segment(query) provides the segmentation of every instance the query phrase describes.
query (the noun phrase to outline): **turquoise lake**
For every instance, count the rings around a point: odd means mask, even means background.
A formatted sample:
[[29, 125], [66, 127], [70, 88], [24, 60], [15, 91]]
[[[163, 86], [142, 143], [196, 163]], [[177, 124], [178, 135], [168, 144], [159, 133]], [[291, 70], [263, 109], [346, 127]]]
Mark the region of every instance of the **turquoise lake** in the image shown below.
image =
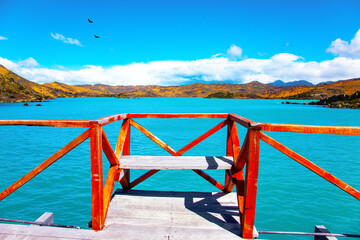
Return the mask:
[[[257, 122], [342, 126], [360, 126], [360, 110], [324, 108], [320, 106], [294, 105], [281, 104], [282, 100], [205, 99], [201, 98], [151, 98], [129, 99], [105, 98], [61, 98], [42, 103], [41, 108], [30, 102], [27, 108], [21, 103], [0, 103], [0, 119], [60, 119], [89, 120], [120, 113], [234, 113]], [[314, 232], [314, 225], [325, 225], [331, 232], [360, 234], [360, 202], [354, 198], [265, 143], [261, 141], [257, 203], [255, 224], [258, 230]], [[45, 212], [54, 212], [54, 223], [80, 226], [83, 229], [91, 219], [91, 200], [89, 139], [15, 192], [0, 202], [0, 218], [35, 220]], [[0, 190], [3, 190], [35, 167], [87, 129], [81, 128], [30, 127], [25, 126], [0, 126]], [[267, 134], [326, 170], [355, 188], [360, 190], [360, 136], [347, 136], [268, 132]], [[191, 141], [223, 120], [217, 119], [134, 119], [177, 151]], [[137, 186], [136, 189], [199, 191], [216, 191], [218, 190], [192, 171], [161, 171]], [[185, 154], [186, 155], [225, 155], [226, 127]], [[167, 155], [167, 153], [136, 129], [131, 128], [131, 155]], [[106, 126], [104, 129], [114, 149], [121, 125], [121, 121]], [[261, 235], [260, 238], [273, 239], [314, 239], [311, 237]], [[223, 183], [225, 172], [208, 170], [209, 174]], [[238, 125], [240, 141], [244, 139], [246, 129]], [[104, 156], [103, 163], [105, 178], [108, 170], [109, 163]], [[131, 174], [132, 179], [143, 172], [134, 170]], [[116, 183], [114, 188], [119, 188], [120, 184]]]

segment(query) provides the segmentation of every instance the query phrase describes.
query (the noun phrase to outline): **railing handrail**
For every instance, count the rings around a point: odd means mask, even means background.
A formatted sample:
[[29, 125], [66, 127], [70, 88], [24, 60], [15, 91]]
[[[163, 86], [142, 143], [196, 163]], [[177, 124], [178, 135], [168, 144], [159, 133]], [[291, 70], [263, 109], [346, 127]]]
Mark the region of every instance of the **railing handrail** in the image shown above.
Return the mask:
[[260, 127], [262, 131], [286, 132], [302, 133], [321, 134], [344, 135], [360, 135], [360, 127], [346, 126], [334, 126], [314, 125], [310, 125], [292, 124], [270, 123], [259, 123], [258, 127]]
[[[121, 183], [124, 188], [130, 189], [159, 171], [153, 169], [131, 182], [130, 181], [129, 173], [120, 168], [121, 155], [130, 155], [130, 126], [135, 127], [160, 146], [174, 156], [179, 156], [227, 125], [227, 134], [226, 155], [234, 157], [234, 168], [226, 172], [224, 186], [201, 170], [193, 170], [222, 191], [227, 192], [232, 191], [235, 184], [238, 195], [239, 209], [242, 224], [242, 236], [248, 238], [252, 236], [252, 229], [254, 225], [259, 154], [259, 144], [261, 140], [288, 156], [307, 168], [351, 195], [360, 200], [360, 192], [275, 140], [266, 135], [262, 131], [322, 134], [355, 135], [360, 135], [360, 127], [308, 125], [273, 123], [258, 123], [232, 113], [126, 113], [112, 115], [93, 120], [27, 120], [23, 119], [17, 120], [12, 119], [0, 120], [0, 126], [18, 125], [29, 126], [72, 127], [82, 127], [90, 128], [76, 138], [12, 185], [0, 193], [0, 201], [14, 191], [90, 137], [92, 188], [92, 217], [94, 230], [101, 230], [104, 224], [114, 185], [114, 182], [122, 178]], [[189, 118], [196, 119], [224, 119], [224, 120], [179, 150], [175, 151], [142, 126], [133, 120], [134, 118], [181, 119]], [[116, 147], [113, 151], [102, 126], [121, 120], [123, 122]], [[104, 189], [102, 175], [102, 151], [110, 162], [110, 167]], [[241, 147], [237, 130], [236, 123], [246, 128], [248, 132]], [[246, 164], [246, 176], [244, 168]]]
[[124, 113], [122, 114], [117, 114], [104, 117], [94, 120], [67, 120], [29, 119], [0, 119], [0, 126], [22, 125], [27, 126], [39, 126], [62, 127], [85, 127], [89, 128], [95, 125], [103, 126], [108, 124], [128, 118], [164, 118], [168, 119], [179, 118], [227, 118], [238, 123], [246, 128], [251, 127], [257, 127], [262, 131], [285, 132], [303, 133], [322, 134], [347, 135], [360, 135], [360, 127], [354, 126], [338, 126], [316, 125], [297, 124], [275, 123], [258, 123], [235, 114], [231, 113]]

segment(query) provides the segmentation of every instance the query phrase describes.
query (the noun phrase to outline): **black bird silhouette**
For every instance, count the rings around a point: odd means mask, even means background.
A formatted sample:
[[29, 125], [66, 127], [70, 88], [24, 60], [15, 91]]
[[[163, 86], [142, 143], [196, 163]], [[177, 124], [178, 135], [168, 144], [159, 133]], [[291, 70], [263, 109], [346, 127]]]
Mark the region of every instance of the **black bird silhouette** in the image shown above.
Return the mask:
[[95, 38], [99, 38], [99, 36], [95, 35], [94, 36]]
[[89, 18], [88, 21], [89, 23], [93, 23], [93, 20], [92, 22]]

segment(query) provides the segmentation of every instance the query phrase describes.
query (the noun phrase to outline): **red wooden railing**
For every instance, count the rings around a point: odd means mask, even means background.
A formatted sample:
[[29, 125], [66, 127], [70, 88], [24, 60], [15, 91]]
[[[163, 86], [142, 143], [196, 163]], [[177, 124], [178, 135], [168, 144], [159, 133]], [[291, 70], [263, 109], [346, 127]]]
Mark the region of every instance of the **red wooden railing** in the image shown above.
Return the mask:
[[[160, 170], [151, 170], [134, 180], [130, 180], [130, 170], [120, 169], [121, 156], [130, 155], [130, 126], [137, 129], [173, 156], [180, 156], [222, 128], [227, 126], [226, 156], [233, 156], [234, 162], [232, 170], [226, 170], [224, 186], [202, 170], [194, 169], [192, 170], [223, 192], [231, 192], [235, 186], [236, 188], [243, 238], [252, 238], [255, 218], [255, 213], [258, 175], [260, 139], [296, 161], [354, 197], [360, 201], [360, 192], [280, 143], [268, 136], [263, 131], [291, 132], [304, 133], [354, 135], [360, 135], [360, 127], [339, 127], [257, 123], [235, 114], [118, 114], [91, 121], [75, 120], [0, 120], [0, 125], [19, 125], [65, 127], [83, 127], [88, 129], [27, 174], [0, 193], [0, 201], [9, 195], [59, 159], [90, 137], [92, 202], [92, 227], [95, 231], [103, 229], [115, 181], [119, 181], [125, 190], [129, 190]], [[220, 123], [182, 148], [177, 152], [133, 119], [138, 118], [213, 118], [223, 119]], [[112, 148], [102, 126], [121, 120], [123, 122], [116, 145], [115, 152]], [[103, 189], [102, 160], [103, 151], [110, 164], [104, 188]], [[244, 126], [247, 130], [246, 136], [241, 146], [238, 134], [237, 125]]]

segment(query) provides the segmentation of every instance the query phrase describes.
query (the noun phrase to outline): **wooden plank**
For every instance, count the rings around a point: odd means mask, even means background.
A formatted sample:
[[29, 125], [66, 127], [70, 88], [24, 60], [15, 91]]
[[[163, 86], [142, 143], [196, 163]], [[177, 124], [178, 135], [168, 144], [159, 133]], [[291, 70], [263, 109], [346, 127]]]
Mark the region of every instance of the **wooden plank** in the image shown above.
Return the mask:
[[225, 126], [227, 125], [227, 120], [224, 121], [218, 124], [214, 127], [205, 133], [194, 140], [190, 143], [185, 146], [178, 151], [177, 150], [177, 154], [180, 156], [182, 155], [189, 150], [207, 138], [215, 133], [221, 129]]
[[129, 156], [123, 156], [120, 162], [120, 168], [129, 169], [155, 169], [159, 170], [192, 169], [231, 169], [233, 162], [233, 158], [228, 156], [139, 156], [131, 155]]
[[190, 237], [201, 239], [241, 239], [239, 236], [241, 231], [239, 221], [237, 209], [236, 197], [235, 193], [226, 194], [222, 193], [181, 192], [153, 191], [132, 190], [125, 192], [118, 189], [115, 193], [110, 205], [108, 217], [105, 224], [106, 226], [104, 232], [108, 231], [114, 234], [119, 233], [125, 233], [129, 236], [138, 236], [137, 240], [145, 236], [136, 233], [147, 234], [146, 239], [161, 239], [161, 235], [171, 239], [187, 239]]
[[[124, 142], [122, 147], [119, 147], [119, 149], [123, 148], [122, 149], [123, 156], [131, 155], [130, 154], [130, 133], [131, 129], [130, 127], [130, 123], [129, 119], [125, 119], [124, 118], [122, 127], [126, 127], [126, 131], [124, 132], [125, 137]], [[124, 176], [120, 179], [120, 183], [122, 187], [126, 190], [130, 189], [130, 170], [128, 169], [126, 169], [122, 172], [124, 172]], [[121, 150], [117, 152], [121, 154]]]
[[232, 138], [231, 133], [231, 126], [235, 123], [229, 119], [228, 120], [227, 129], [226, 146], [226, 156], [233, 156], [233, 146], [231, 136]]
[[233, 154], [233, 158], [235, 161], [236, 162], [240, 153], [241, 149], [238, 133], [236, 124], [234, 121], [231, 126], [230, 132], [231, 136], [232, 150]]
[[103, 129], [102, 130], [102, 148], [108, 160], [111, 165], [119, 165], [119, 162], [115, 154], [105, 133]]
[[17, 125], [36, 126], [41, 126], [60, 127], [89, 127], [91, 126], [90, 121], [86, 120], [0, 120], [0, 126], [3, 125]]
[[[228, 133], [227, 152], [231, 153], [231, 155], [235, 161], [234, 166], [236, 162], [240, 151], [240, 146], [238, 133], [236, 124], [234, 121], [230, 120], [228, 121], [232, 121], [228, 124]], [[227, 192], [231, 192], [235, 186], [233, 180], [232, 182], [232, 177], [229, 173], [225, 173], [225, 191]]]
[[292, 150], [263, 133], [261, 133], [261, 140], [262, 140], [271, 146], [283, 153], [297, 162], [310, 170], [326, 180], [333, 184], [357, 199], [360, 200], [360, 192], [354, 188], [344, 182], [328, 172]]
[[360, 135], [360, 127], [353, 127], [331, 126], [326, 126], [306, 125], [286, 124], [266, 123], [262, 123], [258, 126], [260, 127], [262, 131], [267, 131], [288, 132], [304, 133], [321, 134], [328, 134], [349, 135]]
[[125, 119], [123, 122], [122, 127], [121, 127], [117, 142], [115, 150], [115, 154], [118, 159], [120, 159], [124, 149], [126, 139], [130, 130], [130, 121], [129, 119]]
[[240, 116], [236, 114], [229, 114], [229, 119], [238, 123], [243, 126], [247, 128], [249, 128], [251, 123], [253, 124], [257, 124], [255, 122]]
[[49, 240], [57, 239], [55, 240], [64, 239], [101, 239], [100, 235], [95, 232], [91, 230], [60, 228], [43, 226], [27, 225], [4, 224], [0, 224], [0, 239], [5, 240], [9, 239], [24, 240], [37, 240], [39, 239]]
[[102, 128], [99, 126], [95, 126], [90, 129], [90, 139], [91, 161], [91, 187], [92, 195], [91, 193], [92, 199], [92, 229], [96, 231], [101, 230], [104, 226], [103, 190], [103, 186], [102, 163]]
[[54, 214], [50, 212], [46, 212], [38, 218], [35, 222], [41, 224], [53, 224]]
[[[313, 232], [318, 233], [330, 233], [326, 228], [325, 226], [321, 225], [316, 225], [315, 227], [315, 231]], [[338, 240], [338, 238], [330, 236], [314, 236], [314, 240]]]
[[175, 114], [161, 114], [151, 113], [149, 114], [129, 114], [128, 117], [131, 118], [166, 118], [170, 119], [175, 118], [224, 118], [224, 119], [228, 117], [228, 114], [226, 113], [195, 113]]
[[128, 118], [129, 113], [124, 113], [126, 114], [118, 114], [105, 117], [100, 118], [95, 120], [96, 121], [98, 125], [103, 126], [114, 122]]
[[86, 140], [89, 136], [89, 130], [87, 130], [62, 148], [50, 157], [21, 178], [6, 189], [0, 193], [0, 201], [9, 195], [22, 186], [34, 177], [40, 173], [48, 167], [54, 163], [66, 154]]
[[247, 133], [245, 137], [244, 141], [239, 154], [238, 155], [237, 159], [235, 160], [234, 167], [234, 171], [236, 172], [241, 170], [245, 167], [244, 166], [248, 160], [249, 150], [249, 133]]

